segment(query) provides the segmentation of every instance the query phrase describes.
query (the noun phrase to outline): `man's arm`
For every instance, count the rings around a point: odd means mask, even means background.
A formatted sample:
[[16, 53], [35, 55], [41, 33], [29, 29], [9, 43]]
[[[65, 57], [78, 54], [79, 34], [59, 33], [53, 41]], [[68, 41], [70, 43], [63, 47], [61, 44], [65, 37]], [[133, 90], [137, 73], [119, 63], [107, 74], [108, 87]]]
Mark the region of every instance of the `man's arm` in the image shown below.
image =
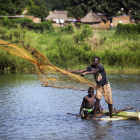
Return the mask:
[[80, 70], [70, 71], [68, 72], [75, 73], [82, 73], [86, 71], [87, 71], [87, 69], [84, 69]]
[[85, 103], [85, 98], [84, 96], [80, 109], [79, 113], [81, 116], [81, 113], [84, 107]]
[[96, 69], [92, 71], [87, 71], [83, 72], [80, 76], [85, 76], [87, 74], [94, 74], [100, 71], [100, 69]]

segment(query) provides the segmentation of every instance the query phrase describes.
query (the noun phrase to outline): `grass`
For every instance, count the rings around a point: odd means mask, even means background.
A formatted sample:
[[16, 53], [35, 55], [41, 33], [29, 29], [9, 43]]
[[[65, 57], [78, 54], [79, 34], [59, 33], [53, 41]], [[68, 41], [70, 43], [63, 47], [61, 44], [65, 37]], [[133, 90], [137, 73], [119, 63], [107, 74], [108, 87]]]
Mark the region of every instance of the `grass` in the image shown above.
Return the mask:
[[[42, 33], [36, 32], [32, 30], [22, 29], [20, 27], [16, 28], [12, 28], [8, 30], [0, 25], [0, 38], [7, 41], [12, 41], [21, 40], [25, 42], [25, 45], [30, 44], [30, 46], [35, 48], [42, 53], [49, 59], [51, 63], [63, 69], [71, 69], [69, 70], [81, 69], [86, 68], [90, 63], [91, 65], [91, 61], [94, 56], [98, 56], [101, 58], [101, 62], [105, 67], [107, 72], [108, 71], [139, 71], [140, 65], [140, 35], [131, 34], [129, 35], [115, 35], [115, 30], [96, 29], [92, 29], [93, 33], [93, 36], [85, 38], [81, 41], [76, 42], [75, 38], [78, 36], [82, 35], [83, 29], [83, 28], [80, 29], [74, 28], [74, 33], [70, 33], [64, 32], [61, 31], [61, 28], [55, 28], [53, 33]], [[0, 62], [7, 67], [11, 66], [9, 61], [8, 62], [1, 57], [0, 58]], [[22, 66], [22, 67], [26, 66], [28, 62]], [[0, 49], [0, 53], [3, 53], [2, 49], [1, 51]], [[13, 61], [14, 60], [14, 56], [12, 56]], [[19, 62], [22, 63], [23, 59]], [[12, 34], [12, 38], [10, 37]], [[6, 52], [5, 55], [7, 55]]]
[[97, 31], [100, 36], [107, 37], [115, 35], [115, 31], [117, 30], [113, 30], [101, 29], [97, 29]]

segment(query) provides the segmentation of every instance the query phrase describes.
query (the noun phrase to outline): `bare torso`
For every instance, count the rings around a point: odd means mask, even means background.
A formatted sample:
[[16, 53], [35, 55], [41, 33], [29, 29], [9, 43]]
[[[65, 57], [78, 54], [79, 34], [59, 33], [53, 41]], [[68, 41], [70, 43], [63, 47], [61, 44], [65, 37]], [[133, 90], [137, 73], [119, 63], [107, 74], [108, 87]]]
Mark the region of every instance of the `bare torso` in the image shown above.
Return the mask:
[[88, 95], [84, 97], [85, 102], [84, 107], [84, 108], [88, 109], [92, 109], [94, 105], [95, 95], [94, 95], [91, 97], [89, 97]]

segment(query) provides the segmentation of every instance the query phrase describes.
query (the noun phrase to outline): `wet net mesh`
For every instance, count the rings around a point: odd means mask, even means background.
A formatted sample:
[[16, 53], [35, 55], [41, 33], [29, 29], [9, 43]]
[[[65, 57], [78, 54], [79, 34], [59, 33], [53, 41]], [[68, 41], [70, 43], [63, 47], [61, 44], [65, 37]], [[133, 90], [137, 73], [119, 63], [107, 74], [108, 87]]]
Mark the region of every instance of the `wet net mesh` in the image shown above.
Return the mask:
[[71, 73], [66, 70], [63, 70], [55, 66], [49, 62], [48, 58], [34, 48], [29, 46], [30, 45], [25, 46], [24, 43], [25, 42], [19, 41], [12, 43], [7, 42], [3, 40], [0, 40], [0, 48], [4, 50], [13, 55], [15, 55], [27, 60], [28, 60], [32, 63], [35, 68], [35, 72], [38, 76], [41, 82], [42, 86], [48, 87], [61, 88], [67, 88], [72, 89], [79, 90], [83, 91], [88, 89], [90, 87], [88, 86], [95, 88], [95, 83], [92, 81], [86, 78], [80, 76], [76, 74]]

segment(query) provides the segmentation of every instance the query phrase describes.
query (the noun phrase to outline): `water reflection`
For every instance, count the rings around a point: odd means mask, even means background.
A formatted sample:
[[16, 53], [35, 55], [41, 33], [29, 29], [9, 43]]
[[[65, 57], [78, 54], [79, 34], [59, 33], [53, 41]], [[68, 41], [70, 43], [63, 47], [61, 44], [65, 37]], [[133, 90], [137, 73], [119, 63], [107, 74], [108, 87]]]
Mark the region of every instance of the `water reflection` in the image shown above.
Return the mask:
[[[96, 140], [107, 139], [113, 140], [120, 139], [140, 139], [140, 122], [136, 121], [117, 121], [107, 122], [103, 121], [83, 120], [79, 117], [66, 114], [68, 112], [75, 114], [78, 114], [83, 97], [88, 94], [86, 91], [78, 91], [67, 89], [56, 89], [48, 87], [42, 87], [40, 82], [37, 76], [32, 74], [16, 73], [6, 74], [0, 73], [0, 135], [0, 139], [49, 139], [53, 140], [60, 139], [65, 139], [69, 140], [74, 139], [98, 139]], [[113, 105], [117, 109], [121, 109], [130, 107], [134, 107], [133, 111], [137, 109], [140, 110], [139, 104], [140, 104], [139, 88], [140, 74], [135, 75], [131, 74], [127, 75], [118, 75], [108, 74], [108, 78], [111, 84], [114, 104]], [[105, 102], [103, 97], [101, 104], [104, 109], [107, 110], [107, 103]], [[88, 77], [89, 79], [93, 79], [93, 77]]]

